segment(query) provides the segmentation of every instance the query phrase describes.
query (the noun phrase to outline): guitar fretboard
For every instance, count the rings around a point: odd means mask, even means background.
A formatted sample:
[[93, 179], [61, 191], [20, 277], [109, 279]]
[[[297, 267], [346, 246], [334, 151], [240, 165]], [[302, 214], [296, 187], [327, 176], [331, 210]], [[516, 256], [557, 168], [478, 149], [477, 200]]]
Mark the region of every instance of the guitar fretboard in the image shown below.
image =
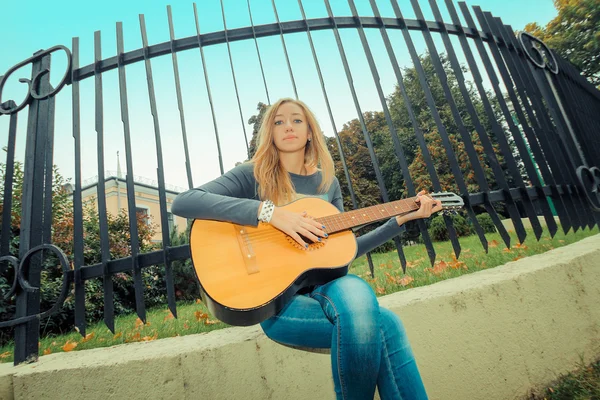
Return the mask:
[[326, 226], [326, 229], [329, 234], [346, 230], [393, 217], [406, 214], [419, 209], [419, 205], [415, 201], [414, 197], [383, 204], [350, 211], [319, 218], [315, 220]]

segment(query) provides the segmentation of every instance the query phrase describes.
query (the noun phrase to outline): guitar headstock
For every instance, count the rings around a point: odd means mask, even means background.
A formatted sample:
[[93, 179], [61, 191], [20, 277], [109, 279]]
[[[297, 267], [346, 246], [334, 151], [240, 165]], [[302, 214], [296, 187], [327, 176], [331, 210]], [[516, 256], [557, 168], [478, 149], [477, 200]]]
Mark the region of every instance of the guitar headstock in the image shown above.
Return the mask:
[[440, 200], [442, 204], [442, 212], [447, 214], [450, 213], [455, 213], [464, 206], [464, 202], [461, 197], [451, 192], [441, 192], [437, 193], [429, 193], [432, 199]]

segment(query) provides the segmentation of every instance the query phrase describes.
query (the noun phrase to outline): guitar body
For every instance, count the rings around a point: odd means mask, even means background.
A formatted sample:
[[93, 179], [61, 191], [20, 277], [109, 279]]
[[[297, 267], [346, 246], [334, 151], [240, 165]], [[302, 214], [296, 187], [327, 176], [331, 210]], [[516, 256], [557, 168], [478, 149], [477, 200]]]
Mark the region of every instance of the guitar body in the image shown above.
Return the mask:
[[[226, 324], [247, 326], [261, 322], [279, 312], [292, 297], [302, 288], [327, 282], [345, 275], [349, 263], [355, 258], [357, 250], [356, 238], [351, 230], [334, 233], [320, 242], [310, 244], [306, 251], [290, 237], [268, 224], [261, 224], [257, 227], [240, 226], [231, 223], [207, 220], [194, 220], [190, 235], [190, 248], [193, 265], [199, 281], [203, 300], [212, 314]], [[294, 212], [307, 212], [310, 217], [317, 218], [339, 214], [339, 210], [330, 203], [319, 198], [306, 197], [281, 207]]]

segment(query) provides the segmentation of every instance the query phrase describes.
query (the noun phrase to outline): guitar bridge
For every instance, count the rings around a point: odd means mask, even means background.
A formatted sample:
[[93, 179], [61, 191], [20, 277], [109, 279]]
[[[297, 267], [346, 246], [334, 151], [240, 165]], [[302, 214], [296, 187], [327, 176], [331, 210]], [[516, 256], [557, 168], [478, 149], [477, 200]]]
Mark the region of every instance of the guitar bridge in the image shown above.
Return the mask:
[[248, 275], [258, 273], [259, 269], [256, 261], [256, 257], [246, 229], [244, 226], [234, 225], [233, 225], [236, 231], [236, 236], [244, 262]]

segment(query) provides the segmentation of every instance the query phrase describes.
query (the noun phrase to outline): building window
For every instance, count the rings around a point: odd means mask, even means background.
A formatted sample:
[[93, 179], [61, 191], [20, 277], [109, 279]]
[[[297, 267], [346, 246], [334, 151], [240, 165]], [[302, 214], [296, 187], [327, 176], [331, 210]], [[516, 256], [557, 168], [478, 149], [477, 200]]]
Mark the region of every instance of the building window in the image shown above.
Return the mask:
[[169, 235], [172, 231], [173, 233], [174, 225], [174, 216], [171, 212], [167, 212], [168, 223]]
[[141, 215], [144, 219], [147, 225], [149, 225], [150, 224], [149, 217], [148, 209], [146, 208], [140, 207], [136, 207], [136, 213], [137, 215]]

